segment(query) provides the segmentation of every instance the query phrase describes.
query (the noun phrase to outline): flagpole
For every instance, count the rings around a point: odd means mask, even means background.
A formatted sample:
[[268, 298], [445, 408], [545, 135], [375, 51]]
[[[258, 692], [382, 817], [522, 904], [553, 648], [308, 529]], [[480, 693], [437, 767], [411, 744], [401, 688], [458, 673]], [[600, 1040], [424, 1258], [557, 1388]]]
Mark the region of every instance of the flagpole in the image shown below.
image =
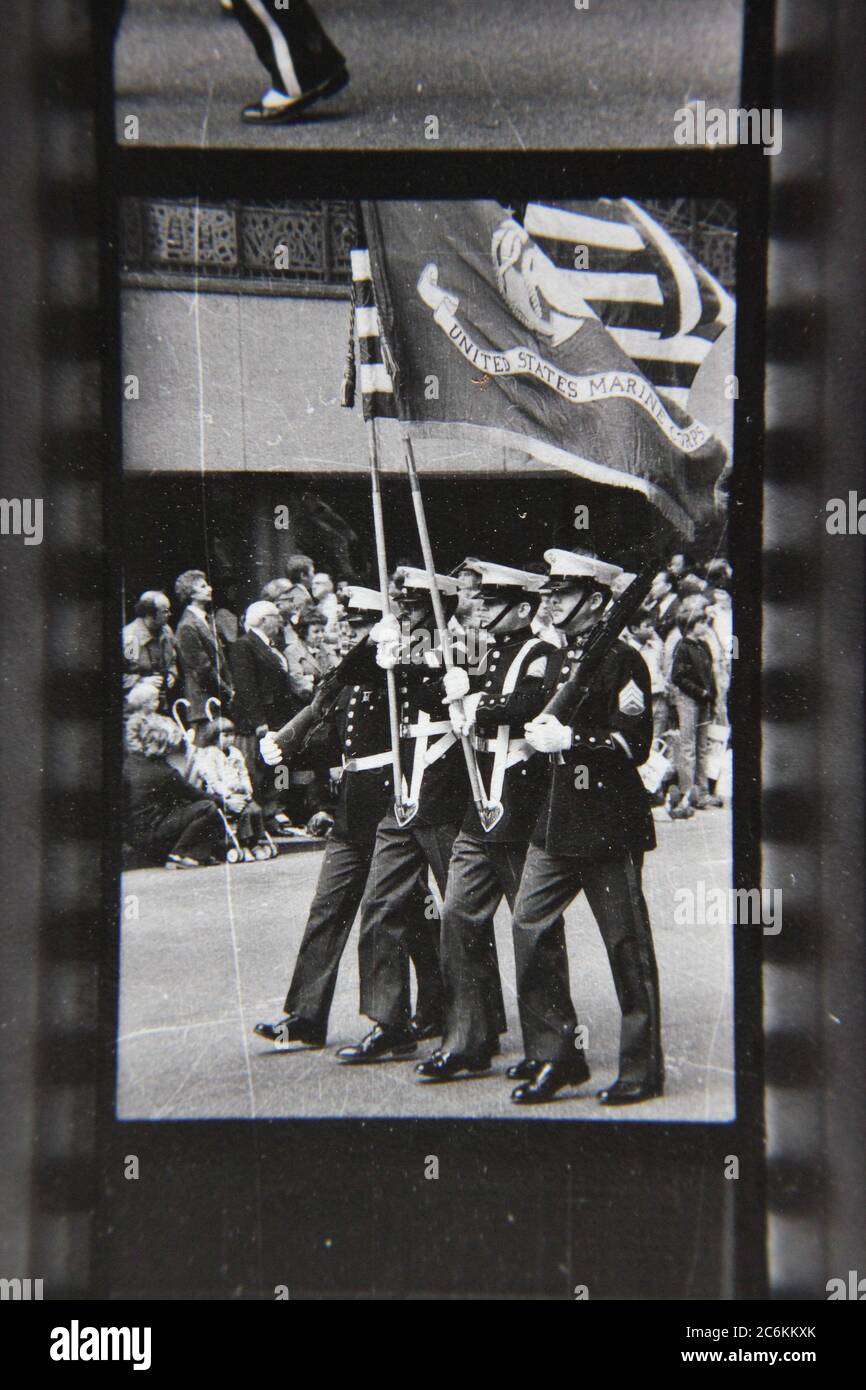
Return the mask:
[[[442, 649], [443, 661], [446, 671], [454, 667], [451, 633], [446, 621], [439, 591], [423, 500], [411, 440], [408, 433], [404, 433], [404, 452], [417, 528], [425, 567], [429, 581], [434, 614]], [[462, 733], [460, 740], [463, 751], [473, 799], [483, 828], [488, 831], [498, 822], [503, 813], [502, 804], [491, 803], [486, 799], [482, 787], [474, 750], [468, 736]], [[462, 711], [462, 701], [457, 701], [458, 708]]]
[[[367, 420], [373, 518], [380, 593], [382, 601], [383, 615], [390, 616], [391, 610], [381, 490], [377, 435], [375, 417]], [[400, 749], [399, 724], [395, 670], [391, 668], [385, 670], [387, 694], [393, 775], [395, 815], [400, 825], [408, 823], [417, 808], [411, 808], [404, 798], [404, 787]]]

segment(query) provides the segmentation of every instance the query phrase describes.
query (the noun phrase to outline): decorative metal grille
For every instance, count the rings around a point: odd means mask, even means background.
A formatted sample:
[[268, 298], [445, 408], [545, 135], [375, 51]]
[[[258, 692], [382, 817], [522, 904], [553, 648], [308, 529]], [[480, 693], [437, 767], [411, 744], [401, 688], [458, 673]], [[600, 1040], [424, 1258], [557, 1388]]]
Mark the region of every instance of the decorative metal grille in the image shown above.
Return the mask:
[[120, 222], [122, 275], [126, 284], [153, 288], [188, 287], [191, 281], [201, 290], [226, 288], [229, 281], [235, 289], [274, 294], [348, 294], [350, 285], [349, 251], [357, 242], [358, 231], [354, 207], [350, 202], [311, 201], [259, 204], [233, 202], [205, 205], [193, 200], [164, 200], [129, 198], [122, 201]]
[[[126, 198], [121, 205], [121, 262], [125, 283], [160, 288], [193, 284], [202, 290], [225, 288], [226, 281], [255, 293], [348, 295], [350, 284], [349, 250], [357, 244], [358, 230], [354, 204], [346, 201], [299, 201], [259, 204], [233, 202], [203, 205], [192, 200], [165, 200]], [[735, 291], [736, 234], [734, 205], [723, 200], [680, 199], [646, 200], [647, 209], [731, 292]]]
[[736, 209], [734, 203], [720, 199], [682, 199], [646, 200], [643, 204], [690, 253], [715, 276], [729, 292], [736, 293]]

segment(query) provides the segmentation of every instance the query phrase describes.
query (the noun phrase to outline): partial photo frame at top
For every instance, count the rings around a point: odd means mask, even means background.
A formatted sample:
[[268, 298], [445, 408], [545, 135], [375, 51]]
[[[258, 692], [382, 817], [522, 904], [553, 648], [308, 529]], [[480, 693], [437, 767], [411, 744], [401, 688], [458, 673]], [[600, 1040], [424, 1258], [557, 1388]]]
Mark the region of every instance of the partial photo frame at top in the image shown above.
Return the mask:
[[282, 150], [425, 150], [664, 149], [735, 142], [722, 125], [739, 105], [745, 0], [451, 0], [254, 0], [111, 0], [117, 35], [114, 57], [114, 136], [121, 147]]

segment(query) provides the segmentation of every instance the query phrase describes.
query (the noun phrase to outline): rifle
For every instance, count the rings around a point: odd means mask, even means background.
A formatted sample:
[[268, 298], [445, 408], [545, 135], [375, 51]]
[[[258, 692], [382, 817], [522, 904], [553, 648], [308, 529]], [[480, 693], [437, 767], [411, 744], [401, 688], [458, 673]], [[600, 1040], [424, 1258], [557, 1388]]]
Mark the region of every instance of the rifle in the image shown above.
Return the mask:
[[611, 605], [605, 617], [590, 634], [577, 667], [567, 681], [552, 697], [542, 712], [568, 722], [574, 718], [588, 695], [603, 662], [618, 640], [622, 631], [632, 620], [641, 607], [650, 589], [657, 567], [653, 562], [644, 567]]
[[314, 731], [327, 720], [345, 686], [353, 683], [356, 669], [364, 664], [360, 657], [368, 651], [367, 638], [362, 638], [346, 655], [337, 666], [323, 678], [311, 701], [281, 728], [272, 735], [284, 755], [294, 755], [302, 751]]

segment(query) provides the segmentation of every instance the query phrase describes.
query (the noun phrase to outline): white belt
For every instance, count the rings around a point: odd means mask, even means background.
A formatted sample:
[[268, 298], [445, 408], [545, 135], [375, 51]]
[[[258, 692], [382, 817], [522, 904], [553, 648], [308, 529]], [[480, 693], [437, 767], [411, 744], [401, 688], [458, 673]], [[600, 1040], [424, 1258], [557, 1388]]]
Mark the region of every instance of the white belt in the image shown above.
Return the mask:
[[343, 772], [355, 772], [379, 768], [392, 764], [392, 753], [388, 751], [359, 757], [354, 757], [348, 760], [344, 758], [343, 765]]
[[401, 737], [417, 738], [421, 737], [425, 739], [434, 734], [452, 733], [452, 726], [450, 720], [430, 722], [428, 716], [428, 722], [420, 722], [401, 727]]
[[[533, 751], [524, 738], [509, 738], [507, 743], [508, 763], [509, 767], [514, 762], [524, 760], [530, 756]], [[501, 746], [498, 738], [483, 738], [473, 734], [471, 740], [473, 748], [477, 751], [496, 755]]]
[[[432, 722], [425, 711], [420, 711], [418, 724], [410, 727], [409, 736], [416, 738], [415, 752], [409, 796], [409, 800], [414, 806], [418, 804], [425, 769], [443, 756], [456, 742], [456, 736], [449, 721]], [[429, 749], [428, 738], [431, 733], [443, 733]]]

